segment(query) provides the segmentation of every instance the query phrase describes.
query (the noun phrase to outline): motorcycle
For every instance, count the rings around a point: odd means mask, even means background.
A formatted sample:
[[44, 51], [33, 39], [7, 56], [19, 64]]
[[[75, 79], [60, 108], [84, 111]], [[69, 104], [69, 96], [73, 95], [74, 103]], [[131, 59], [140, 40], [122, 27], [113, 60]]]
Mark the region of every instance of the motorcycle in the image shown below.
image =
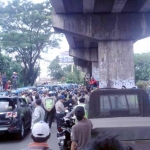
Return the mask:
[[72, 103], [69, 103], [68, 111], [71, 112], [72, 111], [74, 107]]
[[70, 150], [71, 148], [71, 129], [72, 127], [75, 123], [75, 119], [71, 118], [67, 118], [66, 117], [62, 118], [62, 120], [61, 127], [58, 127], [58, 134], [57, 132], [58, 141], [59, 149], [62, 150]]

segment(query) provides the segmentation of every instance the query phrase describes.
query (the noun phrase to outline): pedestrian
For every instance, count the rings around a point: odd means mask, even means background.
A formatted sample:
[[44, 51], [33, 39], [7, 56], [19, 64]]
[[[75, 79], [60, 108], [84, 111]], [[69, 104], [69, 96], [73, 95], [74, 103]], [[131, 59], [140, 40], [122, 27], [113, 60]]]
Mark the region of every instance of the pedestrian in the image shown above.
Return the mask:
[[65, 101], [65, 99], [64, 95], [62, 95], [58, 97], [58, 100], [55, 105], [56, 113], [57, 127], [57, 128], [61, 126], [61, 117], [62, 119], [65, 115], [65, 110], [69, 108], [66, 107], [65, 109], [63, 102]]
[[32, 117], [32, 123], [31, 128], [32, 128], [34, 124], [40, 121], [44, 121], [45, 116], [45, 112], [42, 106], [41, 107], [42, 102], [41, 99], [36, 99], [35, 106], [36, 104], [36, 108], [34, 110]]
[[55, 97], [50, 93], [52, 92], [50, 92], [47, 97], [47, 99], [46, 97], [43, 101], [43, 105], [45, 110], [45, 122], [47, 122], [47, 124], [48, 122], [50, 129], [54, 118], [54, 109], [56, 100]]
[[13, 89], [17, 89], [17, 84], [18, 76], [16, 72], [13, 72], [13, 75], [11, 76], [12, 82], [12, 87]]
[[2, 74], [2, 78], [3, 90], [5, 91], [7, 89], [5, 89], [7, 81], [6, 73], [5, 72]]
[[91, 138], [91, 131], [93, 126], [91, 121], [90, 120], [85, 118], [84, 115], [85, 115], [84, 108], [85, 107], [79, 106], [75, 109], [75, 115], [76, 117], [78, 122], [72, 127], [71, 138], [72, 143], [71, 144], [71, 150], [83, 150], [83, 149], [89, 141]]
[[27, 148], [23, 149], [24, 150], [50, 150], [49, 145], [48, 146], [47, 142], [50, 137], [50, 130], [48, 124], [43, 121], [41, 121], [37, 123], [33, 126], [32, 130], [31, 137], [33, 141], [33, 143], [30, 143]]
[[75, 99], [74, 101], [72, 97], [74, 96], [70, 95], [69, 96], [68, 104], [70, 104], [71, 102], [72, 106], [75, 105], [76, 101], [75, 103]]
[[10, 92], [11, 88], [11, 81], [9, 79], [5, 85], [5, 90]]
[[31, 104], [33, 100], [32, 95], [32, 93], [28, 93], [26, 99], [27, 103], [30, 104]]

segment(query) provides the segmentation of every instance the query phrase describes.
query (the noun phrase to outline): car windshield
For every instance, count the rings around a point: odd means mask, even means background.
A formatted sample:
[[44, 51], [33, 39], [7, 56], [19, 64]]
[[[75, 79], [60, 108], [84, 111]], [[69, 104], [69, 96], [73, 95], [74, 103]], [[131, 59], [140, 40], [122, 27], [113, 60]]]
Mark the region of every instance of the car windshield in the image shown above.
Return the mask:
[[3, 98], [5, 99], [0, 99], [0, 111], [3, 111], [10, 110], [14, 109], [14, 104], [12, 100], [8, 99], [7, 99]]

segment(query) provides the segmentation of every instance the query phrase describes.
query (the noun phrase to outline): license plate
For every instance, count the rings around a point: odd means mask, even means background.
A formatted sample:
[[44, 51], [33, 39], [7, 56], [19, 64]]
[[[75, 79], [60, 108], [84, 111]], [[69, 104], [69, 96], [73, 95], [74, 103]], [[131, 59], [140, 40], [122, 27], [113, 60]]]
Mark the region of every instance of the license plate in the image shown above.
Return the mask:
[[64, 136], [62, 136], [57, 138], [60, 140], [65, 139], [67, 138]]

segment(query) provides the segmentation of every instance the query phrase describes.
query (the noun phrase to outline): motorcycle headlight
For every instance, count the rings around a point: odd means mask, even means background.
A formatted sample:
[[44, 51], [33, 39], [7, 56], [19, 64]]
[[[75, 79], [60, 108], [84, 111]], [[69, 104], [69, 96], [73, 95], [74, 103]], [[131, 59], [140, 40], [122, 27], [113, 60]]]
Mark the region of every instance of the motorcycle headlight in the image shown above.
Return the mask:
[[60, 145], [64, 145], [64, 140], [61, 140], [60, 143]]

